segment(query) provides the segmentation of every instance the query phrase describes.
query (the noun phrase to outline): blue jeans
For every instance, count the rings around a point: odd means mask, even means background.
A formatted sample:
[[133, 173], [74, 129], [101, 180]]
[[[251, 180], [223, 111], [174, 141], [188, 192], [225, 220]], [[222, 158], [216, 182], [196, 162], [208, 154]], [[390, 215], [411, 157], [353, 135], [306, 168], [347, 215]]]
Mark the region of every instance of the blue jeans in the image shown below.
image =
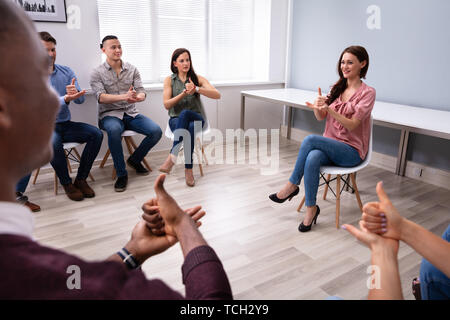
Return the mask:
[[195, 121], [201, 121], [201, 126], [198, 126], [199, 129], [203, 128], [205, 122], [201, 114], [193, 111], [187, 110], [183, 110], [178, 117], [172, 117], [169, 121], [169, 125], [171, 129], [174, 134], [174, 142], [171, 151], [173, 155], [177, 156], [181, 147], [181, 143], [183, 140], [183, 131], [179, 131], [178, 134], [174, 131], [181, 129], [188, 130], [190, 137], [190, 146], [188, 149], [185, 142], [184, 150], [185, 158], [185, 169], [192, 169], [193, 165], [193, 152], [195, 144], [195, 136], [200, 132], [194, 132], [195, 128]]
[[362, 162], [357, 150], [349, 145], [343, 142], [317, 135], [309, 135], [302, 142], [297, 159], [294, 170], [289, 180], [292, 184], [299, 185], [304, 176], [305, 194], [306, 199], [305, 202], [306, 206], [312, 206], [316, 205], [316, 197], [319, 183], [320, 173], [320, 166], [329, 165], [333, 164], [338, 166], [347, 167], [355, 166]]
[[[420, 280], [421, 296], [423, 300], [446, 300], [450, 299], [450, 280], [447, 276], [425, 259], [423, 259], [420, 270]], [[448, 242], [450, 242], [450, 225], [449, 225], [443, 235], [442, 238]]]
[[16, 192], [19, 192], [24, 193], [29, 182], [31, 175], [31, 173], [24, 177], [17, 183], [16, 188]]
[[65, 153], [63, 147], [63, 143], [68, 142], [86, 143], [81, 158], [76, 178], [84, 181], [88, 176], [93, 163], [97, 156], [101, 146], [103, 138], [103, 134], [97, 127], [84, 123], [67, 121], [60, 123], [56, 123], [52, 141], [53, 141], [53, 158], [50, 162], [56, 173], [62, 185], [66, 185], [73, 182], [69, 175]]
[[117, 177], [127, 176], [127, 172], [125, 164], [122, 146], [122, 139], [121, 134], [126, 130], [132, 130], [146, 136], [138, 147], [130, 157], [130, 161], [137, 163], [141, 162], [153, 146], [157, 144], [162, 135], [162, 131], [159, 125], [143, 115], [139, 114], [134, 118], [124, 113], [124, 116], [122, 120], [113, 116], [107, 116], [100, 120], [99, 123], [100, 128], [106, 131], [108, 136], [108, 143], [112, 158], [117, 173]]

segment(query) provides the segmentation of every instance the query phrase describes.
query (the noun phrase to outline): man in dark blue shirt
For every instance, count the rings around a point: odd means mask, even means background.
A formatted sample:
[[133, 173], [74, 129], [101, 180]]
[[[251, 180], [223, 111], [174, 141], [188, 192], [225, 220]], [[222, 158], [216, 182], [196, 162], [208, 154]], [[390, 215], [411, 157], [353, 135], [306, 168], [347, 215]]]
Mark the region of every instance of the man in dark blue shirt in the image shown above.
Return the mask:
[[[71, 200], [78, 201], [95, 196], [95, 192], [90, 188], [86, 181], [93, 163], [97, 156], [101, 146], [103, 138], [103, 133], [97, 128], [89, 124], [71, 121], [71, 116], [69, 108], [70, 101], [74, 101], [77, 105], [85, 102], [85, 90], [81, 90], [75, 76], [74, 72], [68, 67], [55, 64], [56, 56], [56, 40], [47, 32], [39, 32], [43, 44], [47, 51], [52, 61], [52, 71], [50, 79], [52, 87], [55, 89], [59, 97], [60, 109], [56, 119], [55, 129], [53, 136], [53, 149], [54, 155], [51, 163], [67, 195]], [[76, 178], [73, 183], [68, 171], [65, 153], [63, 147], [64, 142], [71, 142], [86, 143], [81, 159]]]

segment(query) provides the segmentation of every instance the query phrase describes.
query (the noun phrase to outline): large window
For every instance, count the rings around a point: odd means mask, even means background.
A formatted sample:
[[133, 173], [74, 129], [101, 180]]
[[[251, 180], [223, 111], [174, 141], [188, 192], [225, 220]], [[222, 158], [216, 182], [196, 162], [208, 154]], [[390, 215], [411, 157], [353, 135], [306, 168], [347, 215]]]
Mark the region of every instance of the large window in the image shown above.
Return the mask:
[[190, 50], [194, 67], [197, 73], [215, 81], [240, 80], [268, 80], [269, 68], [270, 14], [271, 0], [97, 0], [98, 6], [100, 30], [100, 41], [105, 35], [117, 35], [123, 47], [123, 59], [133, 64], [139, 69], [144, 83], [160, 82], [171, 73], [170, 68], [171, 53], [177, 48], [183, 47]]

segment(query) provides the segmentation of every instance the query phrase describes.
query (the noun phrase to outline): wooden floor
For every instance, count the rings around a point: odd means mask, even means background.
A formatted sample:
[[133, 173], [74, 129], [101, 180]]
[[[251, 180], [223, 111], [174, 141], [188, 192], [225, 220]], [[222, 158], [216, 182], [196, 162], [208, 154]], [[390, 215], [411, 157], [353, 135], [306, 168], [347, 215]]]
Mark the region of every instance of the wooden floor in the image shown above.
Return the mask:
[[[235, 299], [324, 299], [332, 294], [347, 299], [366, 299], [368, 290], [366, 285], [368, 277], [367, 269], [370, 264], [370, 251], [345, 231], [335, 228], [335, 202], [331, 192], [328, 200], [322, 200], [322, 189], [318, 195], [318, 203], [321, 208], [321, 214], [311, 232], [300, 234], [297, 229], [304, 213], [295, 212], [304, 191], [302, 185], [300, 194], [290, 202], [283, 204], [276, 204], [267, 199], [269, 194], [277, 191], [287, 180], [296, 160], [299, 144], [282, 138], [280, 142], [280, 172], [276, 175], [260, 175], [260, 165], [239, 164], [210, 165], [204, 167], [205, 177], [199, 177], [198, 167], [193, 168], [197, 182], [194, 188], [187, 187], [184, 182], [184, 167], [179, 165], [166, 181], [165, 186], [184, 209], [201, 203], [207, 212], [201, 230], [208, 243], [215, 249], [222, 261], [231, 283]], [[42, 211], [36, 214], [35, 237], [40, 243], [69, 252], [88, 260], [101, 260], [120, 249], [126, 242], [133, 227], [140, 218], [142, 204], [148, 199], [154, 197], [153, 184], [158, 174], [157, 169], [167, 155], [160, 154], [147, 157], [154, 171], [147, 177], [139, 177], [129, 170], [129, 188], [123, 193], [114, 192], [110, 166], [103, 169], [93, 168], [92, 173], [96, 180], [91, 186], [96, 190], [96, 197], [79, 202], [70, 201], [60, 186], [57, 197], [53, 192], [53, 173], [40, 175], [37, 184], [29, 186], [27, 192], [29, 199], [41, 205]], [[450, 191], [391, 173], [376, 167], [369, 166], [358, 174], [357, 181], [363, 203], [376, 200], [375, 185], [381, 179], [393, 202], [404, 216], [420, 224], [440, 236], [450, 222]], [[167, 282], [173, 288], [184, 294], [181, 276], [182, 253], [178, 244], [166, 252], [150, 259], [142, 267], [148, 278], [159, 278]], [[411, 290], [411, 279], [419, 274], [421, 257], [402, 242], [399, 253], [399, 263], [405, 299], [414, 299]], [[341, 223], [357, 224], [361, 214], [353, 194], [344, 192], [341, 202]]]

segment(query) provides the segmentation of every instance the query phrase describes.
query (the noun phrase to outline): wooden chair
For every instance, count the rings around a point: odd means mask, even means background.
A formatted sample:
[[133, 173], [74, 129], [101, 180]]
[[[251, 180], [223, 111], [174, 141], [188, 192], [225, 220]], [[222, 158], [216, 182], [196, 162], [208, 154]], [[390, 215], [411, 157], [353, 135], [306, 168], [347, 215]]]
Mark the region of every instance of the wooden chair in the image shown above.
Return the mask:
[[[137, 146], [134, 141], [132, 137], [132, 136], [137, 135], [137, 132], [130, 130], [125, 130], [121, 135], [125, 142], [130, 155], [137, 149]], [[104, 168], [104, 166], [110, 154], [110, 150], [109, 147], [100, 165], [100, 168]], [[145, 167], [151, 172], [152, 170], [144, 157], [143, 162]], [[116, 177], [116, 171], [114, 167], [113, 168], [112, 177], [113, 181]]]
[[[201, 176], [203, 176], [203, 170], [202, 166], [203, 160], [207, 166], [208, 165], [208, 161], [204, 151], [204, 147], [202, 141], [199, 136], [195, 140], [195, 142], [194, 151], [197, 157], [198, 161], [199, 168]], [[209, 122], [206, 117], [204, 113], [203, 116], [205, 120], [205, 125], [202, 129], [201, 135], [207, 135], [210, 131], [210, 126]], [[174, 135], [168, 123], [166, 127], [165, 134], [165, 136], [173, 141], [174, 139]], [[184, 149], [181, 145], [180, 152]], [[199, 154], [199, 153], [201, 152], [201, 158]]]
[[[370, 124], [370, 134], [368, 152], [366, 157], [361, 164], [354, 167], [325, 166], [320, 167], [320, 175], [324, 182], [319, 185], [319, 187], [325, 184], [323, 199], [326, 200], [328, 189], [330, 189], [336, 198], [336, 228], [339, 228], [340, 208], [340, 196], [345, 187], [350, 188], [355, 195], [362, 214], [363, 206], [360, 197], [356, 182], [356, 175], [357, 171], [361, 170], [368, 165], [371, 159], [372, 153], [373, 119], [371, 115]], [[305, 201], [305, 195], [297, 208], [299, 213]], [[336, 179], [336, 192], [331, 188], [330, 183]], [[335, 175], [337, 176], [331, 180], [331, 175]], [[352, 183], [351, 187], [349, 183], [350, 179]], [[341, 189], [341, 181], [344, 183]], [[343, 178], [346, 174], [347, 178]]]
[[[70, 174], [72, 174], [72, 170], [70, 162], [70, 160], [74, 161], [79, 163], [81, 161], [81, 157], [76, 148], [78, 146], [82, 144], [75, 142], [66, 142], [68, 143], [63, 143], [63, 148], [65, 153], [68, 169]], [[55, 195], [57, 195], [58, 189], [58, 178], [55, 171], [54, 176], [54, 191]], [[37, 178], [39, 174], [40, 170], [40, 168], [38, 168], [35, 173], [33, 181], [33, 185], [36, 184]], [[95, 181], [90, 172], [89, 176], [92, 181]]]

